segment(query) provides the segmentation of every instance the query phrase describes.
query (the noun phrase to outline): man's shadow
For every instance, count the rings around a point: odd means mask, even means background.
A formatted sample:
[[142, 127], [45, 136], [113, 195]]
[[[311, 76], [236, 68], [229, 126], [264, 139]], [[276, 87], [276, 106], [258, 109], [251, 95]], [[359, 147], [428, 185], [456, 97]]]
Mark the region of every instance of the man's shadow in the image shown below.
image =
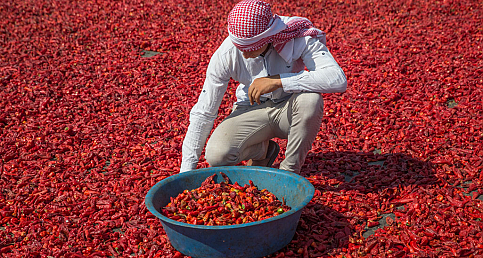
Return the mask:
[[[342, 248], [348, 248], [350, 243], [356, 244], [355, 239], [367, 238], [378, 228], [385, 226], [387, 217], [395, 220], [395, 215], [387, 210], [395, 210], [403, 208], [403, 204], [394, 201], [399, 197], [396, 189], [405, 189], [417, 186], [434, 185], [438, 180], [434, 174], [433, 164], [404, 154], [381, 154], [370, 152], [330, 152], [328, 153], [309, 153], [300, 174], [312, 182], [316, 190], [314, 199], [304, 208], [293, 240], [283, 249], [269, 257], [281, 257], [280, 254], [296, 257], [319, 257], [330, 256], [331, 251]], [[380, 202], [372, 204], [362, 199], [372, 194], [378, 194]], [[368, 227], [368, 221], [377, 221], [376, 226]], [[366, 214], [355, 214], [351, 210], [365, 211]], [[349, 208], [359, 205], [357, 209]], [[337, 205], [337, 210], [332, 208]]]

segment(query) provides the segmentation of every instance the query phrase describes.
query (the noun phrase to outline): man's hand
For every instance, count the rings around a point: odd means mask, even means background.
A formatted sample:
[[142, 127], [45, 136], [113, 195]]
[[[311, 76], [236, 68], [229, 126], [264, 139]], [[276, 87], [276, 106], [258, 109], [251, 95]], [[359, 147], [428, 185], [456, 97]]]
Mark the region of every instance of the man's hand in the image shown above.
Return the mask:
[[258, 78], [253, 81], [248, 90], [248, 94], [250, 102], [251, 105], [253, 105], [255, 101], [256, 103], [260, 104], [260, 99], [261, 95], [275, 91], [277, 89], [282, 87], [280, 76], [278, 74], [271, 76]]

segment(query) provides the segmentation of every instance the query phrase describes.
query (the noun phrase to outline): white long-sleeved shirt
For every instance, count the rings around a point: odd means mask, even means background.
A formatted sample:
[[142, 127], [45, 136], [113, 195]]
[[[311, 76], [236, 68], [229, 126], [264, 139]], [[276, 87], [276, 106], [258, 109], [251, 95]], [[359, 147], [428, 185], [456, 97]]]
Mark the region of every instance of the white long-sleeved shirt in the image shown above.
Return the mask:
[[227, 37], [213, 55], [207, 69], [205, 81], [197, 102], [190, 111], [189, 126], [182, 147], [182, 160], [180, 172], [196, 169], [200, 156], [218, 113], [219, 106], [227, 89], [228, 81], [232, 78], [240, 83], [236, 90], [237, 105], [249, 105], [248, 88], [256, 78], [279, 74], [283, 87], [261, 96], [275, 101], [286, 98], [293, 93], [304, 92], [331, 93], [344, 92], [348, 84], [344, 73], [324, 44], [317, 39], [309, 36], [293, 39], [293, 52], [290, 64], [286, 61], [271, 46], [263, 57], [245, 59], [241, 53]]

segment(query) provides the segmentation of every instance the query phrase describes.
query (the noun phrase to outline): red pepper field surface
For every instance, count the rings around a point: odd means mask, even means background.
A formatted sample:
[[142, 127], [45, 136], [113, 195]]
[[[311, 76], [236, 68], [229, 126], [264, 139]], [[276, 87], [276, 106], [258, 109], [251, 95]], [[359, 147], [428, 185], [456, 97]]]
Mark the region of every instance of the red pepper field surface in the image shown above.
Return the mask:
[[[169, 1], [136, 0], [84, 1], [50, 0], [10, 0], [0, 2], [0, 251], [1, 257], [185, 257], [171, 246], [159, 220], [148, 211], [144, 204], [145, 193], [157, 182], [179, 172], [182, 141], [188, 125], [188, 115], [200, 92], [210, 57], [227, 35], [226, 17], [236, 1], [185, 0]], [[347, 75], [348, 87], [346, 93], [325, 95], [325, 115], [320, 131], [301, 172], [316, 188], [315, 196], [304, 209], [293, 240], [285, 247], [269, 257], [483, 257], [483, 25], [483, 2], [475, 0], [432, 1], [318, 0], [271, 1], [275, 14], [308, 17], [318, 27], [327, 32], [327, 46]], [[215, 126], [230, 112], [237, 82], [231, 81]], [[277, 139], [282, 150], [274, 166], [280, 163], [287, 142]], [[199, 168], [208, 166], [202, 155]]]

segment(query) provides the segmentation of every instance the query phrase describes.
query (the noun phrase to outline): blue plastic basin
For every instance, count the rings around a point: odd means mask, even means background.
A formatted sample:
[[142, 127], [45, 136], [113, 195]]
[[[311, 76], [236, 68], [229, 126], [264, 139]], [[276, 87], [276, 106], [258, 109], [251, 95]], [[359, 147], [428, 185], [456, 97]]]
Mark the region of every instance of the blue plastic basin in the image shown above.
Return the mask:
[[[145, 203], [149, 211], [160, 219], [169, 240], [174, 248], [185, 255], [193, 257], [207, 257], [211, 258], [224, 257], [241, 257], [245, 258], [262, 257], [274, 253], [288, 244], [293, 238], [302, 210], [312, 198], [314, 193], [314, 188], [308, 180], [294, 173], [272, 168], [254, 167], [228, 166], [230, 167], [215, 167], [195, 170], [171, 176], [159, 182], [150, 189], [145, 198]], [[163, 215], [159, 211], [170, 202], [170, 197], [175, 197], [184, 190], [197, 189], [207, 177], [217, 173], [215, 180], [218, 183], [224, 180], [218, 172], [224, 172], [230, 179], [232, 183], [237, 182], [242, 186], [252, 180], [259, 190], [266, 189], [276, 195], [279, 200], [283, 198], [292, 209], [278, 216], [264, 220], [250, 223], [226, 226], [215, 226], [193, 225], [172, 220]]]

